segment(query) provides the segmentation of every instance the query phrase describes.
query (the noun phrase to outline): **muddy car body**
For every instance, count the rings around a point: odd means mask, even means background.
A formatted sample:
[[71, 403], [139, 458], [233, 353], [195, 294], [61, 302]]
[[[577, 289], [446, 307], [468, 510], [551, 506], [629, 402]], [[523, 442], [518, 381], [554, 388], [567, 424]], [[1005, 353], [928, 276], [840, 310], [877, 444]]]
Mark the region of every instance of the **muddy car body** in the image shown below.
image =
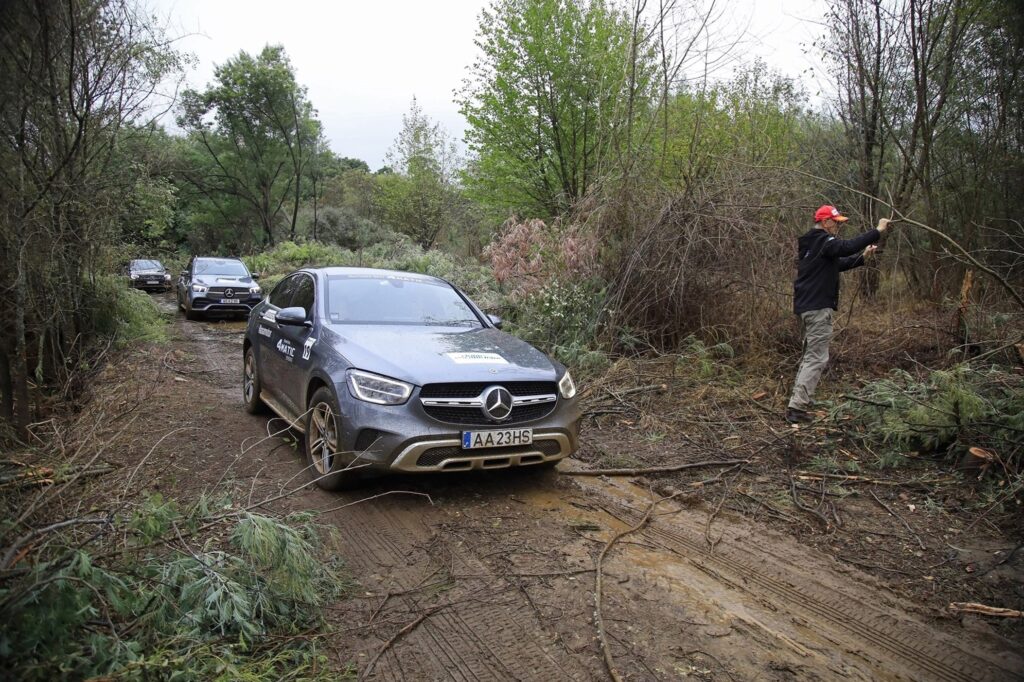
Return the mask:
[[170, 291], [172, 287], [171, 276], [159, 260], [148, 259], [137, 259], [130, 261], [127, 270], [130, 287], [151, 291]]
[[359, 268], [321, 268], [296, 271], [283, 280], [251, 313], [244, 343], [243, 398], [253, 413], [265, 405], [305, 434], [307, 458], [319, 486], [331, 489], [347, 487], [369, 472], [418, 473], [553, 465], [576, 449], [580, 414], [572, 380], [565, 368], [525, 342], [499, 330], [500, 320], [487, 316], [459, 290], [441, 279], [409, 273]]
[[191, 259], [186, 269], [181, 272], [176, 287], [178, 305], [190, 320], [210, 315], [233, 316], [247, 315], [260, 301], [263, 295], [262, 289], [256, 281], [260, 275], [251, 273], [242, 261], [236, 258], [196, 257]]

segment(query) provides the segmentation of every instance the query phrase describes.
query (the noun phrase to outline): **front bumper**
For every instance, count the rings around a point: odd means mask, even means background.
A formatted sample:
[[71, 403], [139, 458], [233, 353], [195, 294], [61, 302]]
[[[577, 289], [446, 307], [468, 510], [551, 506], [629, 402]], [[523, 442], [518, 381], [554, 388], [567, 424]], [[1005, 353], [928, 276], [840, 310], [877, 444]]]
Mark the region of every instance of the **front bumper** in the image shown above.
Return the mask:
[[211, 298], [201, 295], [195, 294], [191, 294], [190, 305], [191, 310], [196, 312], [215, 313], [219, 312], [226, 313], [242, 313], [247, 314], [257, 305], [262, 301], [262, 294], [247, 294], [247, 298], [238, 298], [238, 303], [223, 303], [221, 298]]
[[487, 426], [446, 424], [436, 420], [424, 412], [416, 390], [406, 404], [398, 406], [377, 405], [358, 400], [351, 396], [345, 384], [335, 387], [342, 413], [342, 426], [339, 446], [342, 451], [356, 453], [354, 465], [365, 464], [377, 471], [416, 473], [460, 471], [519, 467], [555, 462], [572, 454], [578, 447], [580, 410], [575, 400], [569, 401], [559, 398], [554, 410], [544, 418], [515, 424], [514, 428], [532, 428], [534, 442], [529, 445], [480, 449], [461, 449], [462, 430], [475, 431], [508, 428], [498, 424]]
[[129, 280], [129, 284], [132, 288], [150, 291], [165, 291], [170, 290], [172, 286], [172, 282], [161, 279], [161, 280], [148, 281], [144, 279], [137, 279], [135, 280]]

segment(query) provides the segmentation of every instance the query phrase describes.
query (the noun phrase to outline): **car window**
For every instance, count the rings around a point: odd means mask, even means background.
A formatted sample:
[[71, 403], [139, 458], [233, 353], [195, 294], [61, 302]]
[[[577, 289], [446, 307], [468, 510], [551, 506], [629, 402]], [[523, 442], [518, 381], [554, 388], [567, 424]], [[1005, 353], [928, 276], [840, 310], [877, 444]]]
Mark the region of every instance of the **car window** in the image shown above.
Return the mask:
[[240, 261], [232, 259], [219, 259], [203, 258], [201, 259], [196, 259], [193, 264], [193, 273], [196, 275], [216, 275], [238, 277], [247, 277], [249, 273], [244, 264]]
[[285, 308], [290, 306], [298, 283], [298, 276], [293, 275], [283, 280], [274, 288], [269, 297], [269, 302], [273, 305], [279, 308]]
[[159, 261], [149, 260], [143, 260], [133, 260], [130, 267], [134, 269], [162, 269], [162, 266]]
[[304, 308], [307, 314], [307, 318], [312, 318], [312, 310], [314, 306], [315, 289], [313, 279], [307, 275], [299, 275], [295, 277], [298, 281], [290, 306], [298, 306]]
[[349, 324], [397, 324], [439, 326], [482, 327], [481, 322], [462, 297], [447, 283], [397, 275], [348, 275], [328, 278], [327, 303], [328, 317], [332, 323]]

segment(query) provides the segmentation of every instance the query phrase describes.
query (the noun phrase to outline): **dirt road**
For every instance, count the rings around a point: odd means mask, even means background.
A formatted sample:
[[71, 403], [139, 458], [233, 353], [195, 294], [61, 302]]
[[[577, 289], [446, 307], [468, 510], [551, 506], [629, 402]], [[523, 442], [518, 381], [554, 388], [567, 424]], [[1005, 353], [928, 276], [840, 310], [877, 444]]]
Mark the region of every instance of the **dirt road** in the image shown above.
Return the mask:
[[[609, 678], [595, 626], [595, 559], [612, 536], [638, 523], [658, 495], [625, 482], [578, 478], [556, 473], [496, 472], [474, 475], [387, 478], [370, 483], [361, 491], [339, 494], [307, 489], [273, 503], [275, 510], [311, 510], [337, 530], [336, 551], [358, 583], [356, 594], [331, 610], [336, 633], [330, 647], [339, 666], [353, 665], [360, 678], [388, 680], [584, 680]], [[869, 576], [843, 566], [773, 530], [681, 497], [657, 505], [646, 527], [619, 540], [605, 558], [601, 611], [614, 669], [623, 679], [798, 680], [1017, 680], [1024, 669], [1021, 657], [1002, 639], [935, 623], [937, 615], [902, 601]], [[246, 415], [240, 403], [242, 323], [185, 322], [179, 314], [174, 324], [172, 346], [154, 398], [164, 403], [166, 415], [151, 431], [157, 436], [176, 427], [196, 430], [153, 475], [168, 489], [194, 492], [225, 480], [242, 499], [259, 500], [306, 481], [300, 454], [271, 432], [281, 429], [280, 421]]]

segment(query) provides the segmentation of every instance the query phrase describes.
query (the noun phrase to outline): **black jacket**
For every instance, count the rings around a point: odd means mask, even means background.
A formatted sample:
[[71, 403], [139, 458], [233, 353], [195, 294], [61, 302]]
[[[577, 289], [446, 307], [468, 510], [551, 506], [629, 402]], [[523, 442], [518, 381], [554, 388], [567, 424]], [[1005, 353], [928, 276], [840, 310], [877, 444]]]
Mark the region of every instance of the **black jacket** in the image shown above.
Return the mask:
[[838, 309], [839, 287], [839, 273], [863, 265], [863, 256], [858, 253], [869, 245], [879, 240], [881, 234], [876, 228], [848, 240], [839, 239], [831, 236], [823, 229], [815, 227], [798, 239], [798, 273], [794, 285], [794, 312], [798, 315], [808, 311], [830, 308], [834, 310]]

